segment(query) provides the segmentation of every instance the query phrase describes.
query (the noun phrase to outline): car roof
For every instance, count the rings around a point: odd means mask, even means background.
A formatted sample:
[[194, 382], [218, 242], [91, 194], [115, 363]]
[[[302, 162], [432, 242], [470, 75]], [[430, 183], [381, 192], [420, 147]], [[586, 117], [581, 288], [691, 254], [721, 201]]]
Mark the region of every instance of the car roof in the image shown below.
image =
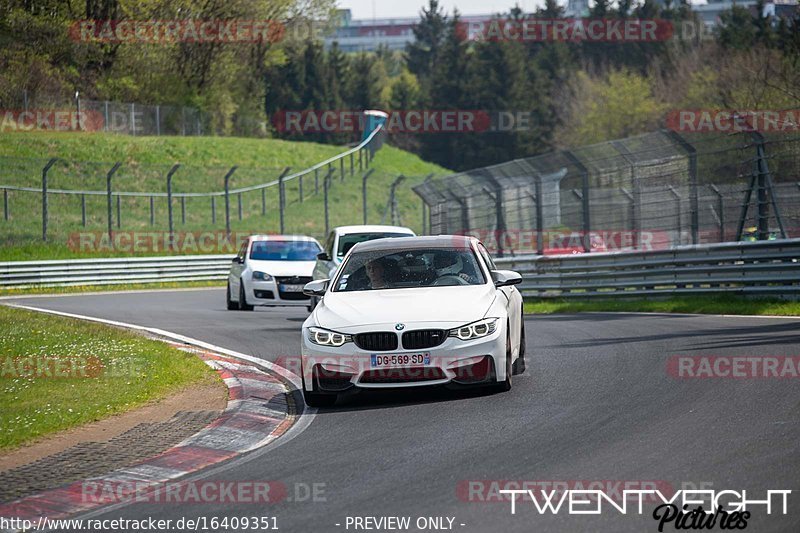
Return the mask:
[[456, 235], [440, 235], [436, 236], [401, 237], [378, 239], [359, 243], [354, 246], [351, 252], [363, 252], [392, 250], [397, 251], [415, 249], [440, 248], [469, 248], [472, 242], [477, 240], [473, 237]]
[[292, 241], [313, 242], [317, 242], [313, 237], [302, 235], [271, 235], [259, 234], [257, 235], [252, 235], [248, 238], [252, 241]]
[[395, 232], [400, 233], [414, 233], [411, 229], [406, 227], [385, 225], [351, 225], [349, 226], [341, 226], [334, 228], [334, 232], [340, 235], [344, 234], [361, 233]]

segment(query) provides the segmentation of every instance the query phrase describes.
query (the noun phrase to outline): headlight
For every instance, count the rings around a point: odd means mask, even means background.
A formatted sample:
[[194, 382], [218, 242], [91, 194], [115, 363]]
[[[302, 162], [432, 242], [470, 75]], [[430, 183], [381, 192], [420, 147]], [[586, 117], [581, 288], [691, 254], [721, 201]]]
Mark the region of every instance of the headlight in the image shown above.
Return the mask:
[[497, 318], [488, 318], [450, 330], [448, 335], [452, 337], [456, 337], [462, 340], [469, 340], [487, 336], [495, 332], [497, 327]]
[[310, 342], [323, 346], [339, 347], [348, 342], [352, 341], [351, 335], [344, 334], [316, 327], [310, 327], [308, 330], [308, 337]]
[[273, 277], [270, 275], [263, 272], [258, 271], [254, 271], [252, 275], [252, 279], [254, 280], [261, 281], [272, 281]]

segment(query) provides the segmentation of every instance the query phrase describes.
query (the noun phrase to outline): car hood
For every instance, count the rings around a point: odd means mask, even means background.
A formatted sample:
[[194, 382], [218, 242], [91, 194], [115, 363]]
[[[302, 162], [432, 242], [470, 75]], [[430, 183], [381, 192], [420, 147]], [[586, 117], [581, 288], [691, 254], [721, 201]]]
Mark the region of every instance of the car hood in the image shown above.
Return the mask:
[[315, 318], [318, 325], [328, 328], [341, 329], [376, 324], [416, 323], [433, 322], [446, 326], [454, 327], [483, 318], [490, 307], [496, 295], [496, 289], [490, 284], [472, 286], [455, 286], [347, 292], [327, 292], [323, 301], [315, 310]]
[[312, 276], [315, 263], [315, 261], [272, 261], [250, 260], [249, 265], [251, 270], [264, 272], [273, 276]]

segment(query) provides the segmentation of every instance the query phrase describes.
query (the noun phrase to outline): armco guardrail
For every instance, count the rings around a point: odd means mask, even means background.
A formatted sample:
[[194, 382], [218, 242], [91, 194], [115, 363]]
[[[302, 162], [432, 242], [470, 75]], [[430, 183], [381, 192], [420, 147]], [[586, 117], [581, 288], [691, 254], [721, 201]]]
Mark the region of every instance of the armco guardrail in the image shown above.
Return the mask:
[[521, 256], [496, 259], [498, 267], [517, 270], [524, 276], [520, 289], [526, 297], [551, 298], [630, 297], [659, 295], [719, 293], [766, 294], [797, 297], [800, 292], [800, 239], [717, 244], [679, 247], [662, 251], [641, 251], [550, 256]]
[[17, 261], [0, 263], [0, 289], [18, 289], [32, 287], [57, 287], [145, 283], [224, 280], [228, 273], [233, 255], [199, 255], [190, 256], [93, 259], [42, 261]]

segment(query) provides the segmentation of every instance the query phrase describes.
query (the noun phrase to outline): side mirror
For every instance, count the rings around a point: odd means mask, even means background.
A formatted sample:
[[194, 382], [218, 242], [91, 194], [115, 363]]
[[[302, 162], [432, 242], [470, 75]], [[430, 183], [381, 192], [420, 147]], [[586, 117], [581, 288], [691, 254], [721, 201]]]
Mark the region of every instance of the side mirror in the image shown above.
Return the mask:
[[331, 261], [331, 257], [325, 252], [324, 251], [317, 254], [316, 258], [321, 261]]
[[231, 262], [234, 263], [238, 264], [242, 264], [244, 263], [244, 259], [237, 256], [233, 258]]
[[323, 297], [327, 289], [330, 279], [324, 279], [320, 280], [316, 280], [306, 284], [303, 289], [303, 293], [308, 296], [314, 296]]
[[507, 270], [493, 270], [491, 273], [494, 283], [497, 288], [515, 285], [522, 283], [522, 277], [518, 272]]

